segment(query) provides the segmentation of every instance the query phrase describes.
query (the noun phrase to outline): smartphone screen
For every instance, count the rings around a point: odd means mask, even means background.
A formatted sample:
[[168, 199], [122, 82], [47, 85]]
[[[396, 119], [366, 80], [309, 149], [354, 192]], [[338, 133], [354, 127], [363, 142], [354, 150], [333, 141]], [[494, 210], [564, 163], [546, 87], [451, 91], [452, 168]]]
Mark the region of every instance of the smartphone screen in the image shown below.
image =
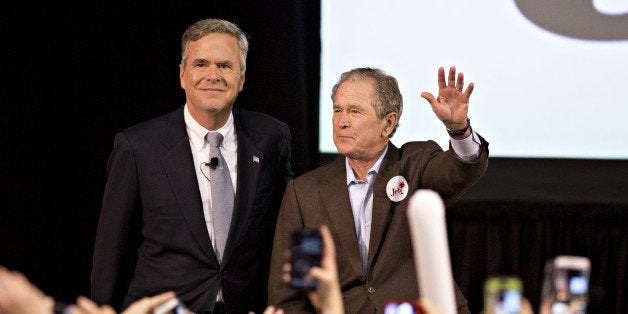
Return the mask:
[[292, 237], [291, 256], [290, 260], [291, 264], [291, 286], [298, 288], [315, 289], [318, 283], [316, 280], [307, 280], [305, 277], [312, 266], [320, 266], [320, 262], [322, 254], [322, 239], [319, 231], [314, 229], [304, 229], [302, 230], [297, 230], [292, 233]]
[[424, 312], [418, 302], [411, 300], [387, 300], [385, 305], [384, 314], [423, 314]]
[[585, 314], [588, 301], [590, 262], [588, 258], [579, 256], [559, 256], [547, 262], [544, 277], [541, 308], [541, 313], [546, 314]]
[[484, 314], [520, 314], [521, 309], [523, 290], [523, 285], [521, 279], [516, 276], [494, 276], [487, 279], [484, 286]]
[[185, 314], [186, 312], [185, 308], [178, 298], [173, 298], [164, 302], [159, 305], [154, 309], [153, 314]]

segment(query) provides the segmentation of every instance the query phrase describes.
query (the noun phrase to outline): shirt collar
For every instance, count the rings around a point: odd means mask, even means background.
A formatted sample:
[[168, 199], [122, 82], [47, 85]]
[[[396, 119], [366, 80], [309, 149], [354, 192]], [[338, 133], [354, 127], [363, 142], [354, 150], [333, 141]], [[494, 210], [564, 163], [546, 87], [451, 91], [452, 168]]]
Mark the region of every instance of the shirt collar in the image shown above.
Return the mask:
[[[193, 118], [189, 112], [187, 103], [184, 108], [184, 118], [190, 140], [195, 150], [201, 151], [207, 143], [205, 140], [206, 133], [211, 132], [205, 128], [201, 125]], [[227, 121], [223, 126], [216, 131], [222, 134], [224, 139], [221, 146], [226, 147], [230, 145], [234, 142], [233, 117], [233, 113], [231, 112]]]
[[[346, 183], [348, 187], [352, 182], [353, 182], [362, 181], [357, 179], [356, 179], [355, 175], [348, 161], [348, 158], [345, 157], [346, 179]], [[368, 173], [369, 175], [373, 173], [378, 173], [385, 155], [386, 155], [388, 149], [388, 145], [387, 144], [383, 152], [379, 157], [375, 164], [369, 169]]]

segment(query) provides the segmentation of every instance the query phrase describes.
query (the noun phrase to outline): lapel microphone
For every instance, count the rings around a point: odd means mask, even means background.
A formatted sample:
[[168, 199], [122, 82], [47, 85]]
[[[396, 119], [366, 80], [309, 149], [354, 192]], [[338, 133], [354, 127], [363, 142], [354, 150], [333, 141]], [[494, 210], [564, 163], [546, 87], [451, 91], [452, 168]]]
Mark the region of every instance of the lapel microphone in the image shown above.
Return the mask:
[[204, 163], [207, 165], [213, 170], [216, 169], [217, 166], [219, 162], [219, 159], [216, 157], [212, 157], [209, 163]]

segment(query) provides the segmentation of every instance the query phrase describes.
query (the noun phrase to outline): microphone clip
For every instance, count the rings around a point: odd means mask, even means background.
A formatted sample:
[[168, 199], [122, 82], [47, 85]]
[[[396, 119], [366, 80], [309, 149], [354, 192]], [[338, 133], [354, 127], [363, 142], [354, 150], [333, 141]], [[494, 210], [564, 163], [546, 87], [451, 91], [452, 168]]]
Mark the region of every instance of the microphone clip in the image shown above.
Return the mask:
[[205, 163], [211, 168], [209, 169], [215, 170], [219, 162], [219, 159], [216, 157], [212, 157], [209, 163]]

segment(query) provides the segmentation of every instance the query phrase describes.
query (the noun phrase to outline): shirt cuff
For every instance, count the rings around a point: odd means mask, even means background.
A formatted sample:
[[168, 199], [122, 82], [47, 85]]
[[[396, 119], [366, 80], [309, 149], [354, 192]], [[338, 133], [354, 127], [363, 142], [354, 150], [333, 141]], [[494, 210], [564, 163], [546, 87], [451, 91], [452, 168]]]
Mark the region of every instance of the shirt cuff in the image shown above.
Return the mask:
[[476, 133], [472, 128], [471, 135], [464, 139], [460, 140], [455, 139], [450, 137], [450, 142], [454, 152], [461, 160], [469, 162], [478, 160], [480, 156], [481, 152], [481, 141]]

